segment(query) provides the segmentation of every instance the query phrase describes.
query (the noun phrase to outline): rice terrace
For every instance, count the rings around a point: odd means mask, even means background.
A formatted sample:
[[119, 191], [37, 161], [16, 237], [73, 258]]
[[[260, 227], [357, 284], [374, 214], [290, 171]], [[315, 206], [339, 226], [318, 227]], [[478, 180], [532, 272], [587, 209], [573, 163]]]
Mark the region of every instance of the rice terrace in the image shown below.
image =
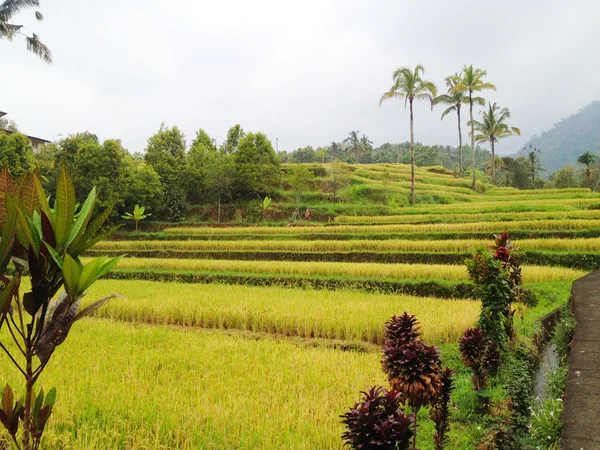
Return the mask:
[[[417, 43], [441, 83], [409, 56], [399, 67], [379, 61], [389, 41], [368, 26], [374, 10], [401, 41], [401, 55], [418, 30], [410, 23], [396, 23], [399, 5], [385, 1], [391, 10], [361, 0], [351, 7], [336, 0], [304, 5], [234, 2], [236, 8], [181, 2], [165, 25], [162, 5], [135, 0], [114, 4], [117, 17], [133, 16], [124, 4], [143, 8], [143, 25], [105, 17], [102, 4], [84, 10], [94, 23], [68, 0], [48, 8], [48, 28], [36, 0], [0, 0], [0, 56], [15, 66], [0, 77], [12, 90], [1, 97], [0, 126], [0, 450], [74, 449], [399, 450], [560, 450], [569, 397], [578, 384], [569, 353], [577, 338], [572, 292], [580, 279], [600, 268], [600, 102], [587, 98], [600, 92], [585, 87], [587, 106], [536, 136], [533, 131], [569, 110], [562, 102], [545, 103], [537, 79], [526, 92], [516, 92], [515, 64], [525, 73], [533, 64], [514, 63], [510, 72], [489, 55], [474, 57], [472, 44], [450, 47], [438, 36], [443, 55], [428, 44]], [[123, 40], [93, 39], [99, 26], [153, 37], [133, 51]], [[457, 12], [437, 1], [435, 6], [407, 5], [422, 22], [433, 12], [445, 21]], [[73, 14], [82, 22], [73, 25], [82, 38], [77, 53], [59, 30], [71, 28], [59, 18]], [[50, 94], [31, 103], [21, 77], [33, 74]], [[232, 117], [270, 133], [223, 127], [223, 117]], [[348, 22], [365, 20], [366, 31], [350, 39]], [[461, 8], [486, 13], [485, 7], [460, 0]], [[223, 129], [218, 141], [197, 125]], [[456, 63], [444, 75], [436, 65], [450, 58]], [[41, 27], [56, 53], [29, 27]], [[118, 137], [102, 139], [91, 131], [71, 132], [79, 127]], [[69, 60], [88, 67], [85, 79]], [[477, 22], [471, 32], [487, 33], [487, 25]], [[232, 60], [244, 66], [221, 72]], [[369, 71], [363, 73], [357, 58], [365, 58]], [[160, 124], [163, 116], [184, 126]], [[307, 84], [318, 74], [320, 88]], [[37, 128], [53, 139], [36, 138]], [[528, 20], [538, 16], [523, 5]], [[524, 19], [508, 16], [512, 27]], [[578, 364], [595, 364], [579, 355]], [[577, 435], [568, 444], [580, 448]], [[180, 56], [181, 47], [196, 50]]]

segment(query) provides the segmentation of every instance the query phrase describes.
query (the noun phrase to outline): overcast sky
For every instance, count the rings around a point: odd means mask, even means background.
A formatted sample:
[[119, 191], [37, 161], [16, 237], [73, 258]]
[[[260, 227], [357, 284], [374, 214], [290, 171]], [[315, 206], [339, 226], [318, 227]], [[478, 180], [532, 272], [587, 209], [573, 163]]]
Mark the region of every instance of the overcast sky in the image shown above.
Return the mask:
[[[22, 132], [49, 139], [87, 130], [103, 138], [120, 138], [128, 151], [143, 151], [148, 137], [163, 123], [180, 127], [190, 143], [200, 126], [221, 143], [229, 126], [239, 122], [246, 131], [264, 131], [273, 142], [279, 138], [279, 149], [291, 150], [306, 145], [319, 146], [343, 139], [351, 129], [366, 133], [376, 144], [409, 140], [409, 116], [400, 100], [379, 105], [379, 98], [392, 84], [391, 74], [398, 66], [424, 64], [426, 78], [436, 82], [440, 90], [445, 89], [443, 78], [469, 64], [488, 70], [488, 79], [499, 88], [485, 97], [512, 111], [511, 125], [520, 127], [524, 137], [504, 140], [496, 149], [501, 153], [514, 153], [531, 137], [600, 97], [600, 26], [600, 3], [596, 0], [522, 0], [516, 1], [448, 0], [272, 0], [181, 0], [169, 3], [163, 0], [41, 0], [45, 21], [36, 23], [32, 10], [25, 10], [13, 21], [35, 31], [53, 51], [54, 64], [47, 65], [25, 49], [25, 42], [0, 40], [0, 108], [18, 123]], [[415, 108], [415, 139], [426, 144], [457, 144], [456, 116], [440, 120], [441, 106], [432, 111], [424, 103]]]

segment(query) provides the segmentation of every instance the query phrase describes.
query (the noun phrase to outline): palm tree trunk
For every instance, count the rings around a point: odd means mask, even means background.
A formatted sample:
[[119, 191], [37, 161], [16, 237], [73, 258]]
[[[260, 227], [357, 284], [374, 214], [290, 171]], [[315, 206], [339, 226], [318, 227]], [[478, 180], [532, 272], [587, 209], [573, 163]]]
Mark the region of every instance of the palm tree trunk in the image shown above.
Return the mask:
[[492, 138], [490, 140], [491, 145], [492, 161], [492, 167], [491, 165], [492, 171], [492, 184], [495, 184], [496, 179], [495, 176], [495, 155], [494, 140], [493, 135]]
[[415, 189], [415, 164], [414, 141], [413, 116], [413, 100], [411, 97], [410, 102], [410, 131], [411, 147], [410, 145], [411, 151], [411, 189], [410, 193], [411, 199], [411, 204], [414, 205], [416, 204]]
[[471, 139], [472, 161], [472, 190], [476, 190], [476, 168], [475, 145], [474, 131], [473, 112], [473, 108], [472, 91], [470, 91], [469, 94], [470, 111], [471, 131]]
[[460, 111], [460, 107], [457, 108], [458, 124], [459, 146], [460, 171], [460, 176], [462, 177], [464, 173], [463, 164], [462, 142], [461, 121]]

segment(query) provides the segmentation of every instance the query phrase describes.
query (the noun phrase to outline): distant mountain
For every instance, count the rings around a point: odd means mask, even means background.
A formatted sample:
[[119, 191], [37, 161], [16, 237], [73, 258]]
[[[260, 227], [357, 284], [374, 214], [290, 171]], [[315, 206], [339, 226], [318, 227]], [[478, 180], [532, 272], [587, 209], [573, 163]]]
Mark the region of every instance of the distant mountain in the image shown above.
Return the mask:
[[594, 101], [578, 112], [555, 124], [553, 128], [537, 136], [532, 137], [518, 154], [527, 155], [530, 145], [540, 150], [540, 158], [543, 165], [547, 170], [549, 174], [567, 165], [575, 165], [578, 156], [587, 151], [594, 153], [600, 153], [600, 101]]

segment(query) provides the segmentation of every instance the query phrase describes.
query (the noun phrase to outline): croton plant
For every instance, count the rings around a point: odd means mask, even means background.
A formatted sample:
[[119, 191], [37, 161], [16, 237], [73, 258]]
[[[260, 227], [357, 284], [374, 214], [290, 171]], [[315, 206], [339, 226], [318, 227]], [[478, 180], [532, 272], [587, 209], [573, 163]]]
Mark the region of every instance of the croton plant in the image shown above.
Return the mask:
[[[118, 258], [111, 259], [103, 258], [94, 259], [84, 265], [80, 260], [82, 253], [115, 230], [102, 230], [111, 209], [95, 215], [96, 189], [92, 190], [79, 208], [73, 183], [66, 169], [61, 168], [52, 205], [37, 173], [27, 173], [19, 180], [13, 180], [6, 167], [0, 174], [0, 225], [2, 229], [0, 244], [0, 348], [15, 366], [24, 379], [25, 391], [23, 397], [16, 394], [17, 390], [7, 384], [3, 391], [0, 412], [0, 420], [16, 447], [24, 450], [39, 449], [44, 429], [53, 410], [57, 392], [53, 387], [45, 395], [43, 389], [36, 390], [36, 383], [57, 347], [64, 342], [74, 322], [88, 315], [108, 301], [113, 295], [95, 301], [82, 308], [81, 301], [87, 289], [116, 265]], [[55, 298], [61, 289], [65, 290]]]

